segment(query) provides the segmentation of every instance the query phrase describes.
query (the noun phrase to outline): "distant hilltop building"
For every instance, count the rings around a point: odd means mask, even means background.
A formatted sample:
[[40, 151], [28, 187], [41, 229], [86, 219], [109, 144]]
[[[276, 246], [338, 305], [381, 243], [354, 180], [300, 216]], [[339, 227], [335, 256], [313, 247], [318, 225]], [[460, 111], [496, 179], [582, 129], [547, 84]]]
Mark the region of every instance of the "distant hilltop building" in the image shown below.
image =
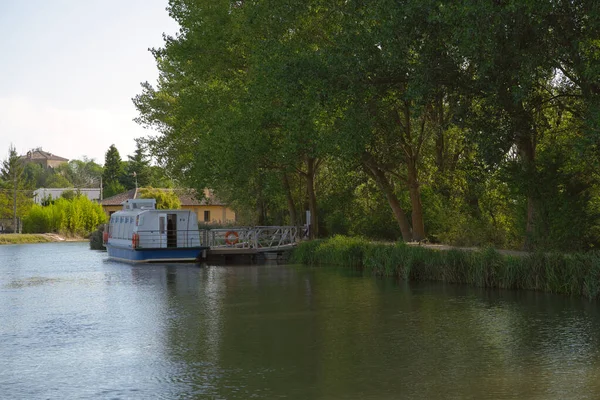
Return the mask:
[[25, 156], [21, 156], [20, 159], [26, 163], [36, 163], [40, 165], [45, 168], [55, 168], [64, 163], [68, 163], [69, 159], [64, 158], [48, 152], [44, 151], [40, 148], [29, 150]]

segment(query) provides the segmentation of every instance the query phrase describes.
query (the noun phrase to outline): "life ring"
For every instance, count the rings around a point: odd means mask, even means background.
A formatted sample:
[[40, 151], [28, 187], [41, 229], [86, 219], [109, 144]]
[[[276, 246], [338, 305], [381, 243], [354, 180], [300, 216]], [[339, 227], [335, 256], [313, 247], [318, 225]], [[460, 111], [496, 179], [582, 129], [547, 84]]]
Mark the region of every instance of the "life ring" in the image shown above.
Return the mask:
[[225, 235], [225, 243], [229, 245], [233, 245], [238, 243], [239, 241], [239, 236], [237, 232], [233, 231], [227, 231]]

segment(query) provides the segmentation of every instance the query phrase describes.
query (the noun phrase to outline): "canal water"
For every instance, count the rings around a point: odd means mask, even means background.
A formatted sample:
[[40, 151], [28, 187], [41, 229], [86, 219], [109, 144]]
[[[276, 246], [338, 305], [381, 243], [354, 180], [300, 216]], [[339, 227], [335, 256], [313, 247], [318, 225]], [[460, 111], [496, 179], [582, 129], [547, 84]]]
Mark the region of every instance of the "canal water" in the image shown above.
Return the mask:
[[411, 284], [361, 275], [348, 269], [316, 268], [270, 264], [255, 266], [223, 266], [183, 264], [132, 265], [109, 261], [105, 253], [88, 250], [87, 243], [58, 243], [0, 247], [0, 398], [12, 399], [442, 399], [600, 399], [600, 315], [597, 302], [538, 293], [486, 290], [457, 285]]

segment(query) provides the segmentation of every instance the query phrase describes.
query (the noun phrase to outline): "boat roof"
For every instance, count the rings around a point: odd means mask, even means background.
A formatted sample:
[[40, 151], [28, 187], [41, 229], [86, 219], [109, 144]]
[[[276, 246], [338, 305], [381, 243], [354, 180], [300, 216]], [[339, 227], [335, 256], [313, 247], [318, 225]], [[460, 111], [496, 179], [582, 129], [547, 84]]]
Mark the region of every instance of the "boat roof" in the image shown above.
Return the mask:
[[121, 203], [123, 207], [123, 210], [129, 210], [140, 209], [151, 210], [156, 209], [156, 199], [127, 199]]

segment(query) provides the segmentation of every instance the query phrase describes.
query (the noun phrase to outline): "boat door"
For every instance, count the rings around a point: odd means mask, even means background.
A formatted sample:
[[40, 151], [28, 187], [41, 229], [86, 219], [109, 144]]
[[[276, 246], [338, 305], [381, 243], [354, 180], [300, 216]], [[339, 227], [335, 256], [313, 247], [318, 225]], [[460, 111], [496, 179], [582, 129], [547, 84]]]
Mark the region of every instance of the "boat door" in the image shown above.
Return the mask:
[[159, 228], [158, 232], [159, 236], [159, 247], [162, 248], [166, 248], [167, 246], [167, 214], [158, 214], [158, 218]]
[[167, 214], [167, 247], [177, 247], [177, 214]]

